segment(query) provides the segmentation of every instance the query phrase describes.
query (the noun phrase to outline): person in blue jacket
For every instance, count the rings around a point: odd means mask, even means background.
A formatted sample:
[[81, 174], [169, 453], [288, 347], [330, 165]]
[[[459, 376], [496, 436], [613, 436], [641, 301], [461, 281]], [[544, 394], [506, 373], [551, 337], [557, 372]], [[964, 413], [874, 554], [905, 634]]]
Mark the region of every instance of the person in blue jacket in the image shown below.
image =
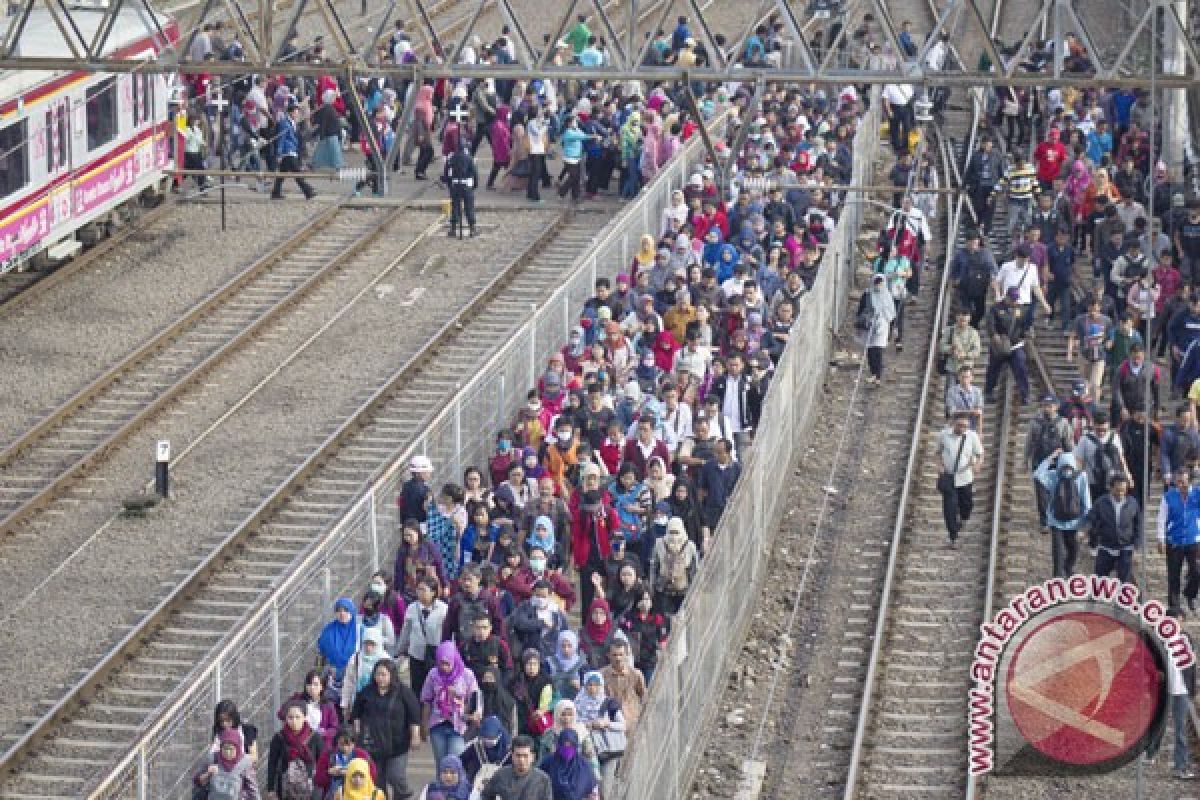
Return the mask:
[[[294, 99], [290, 100], [285, 113], [279, 116], [277, 133], [274, 145], [280, 171], [297, 173], [296, 182], [307, 199], [311, 199], [316, 193], [310, 184], [301, 176], [300, 139], [297, 127], [299, 107]], [[272, 199], [282, 199], [283, 177], [276, 177], [271, 195]]]
[[[1065, 578], [1073, 574], [1078, 551], [1079, 531], [1092, 503], [1086, 471], [1078, 469], [1074, 455], [1068, 452], [1046, 457], [1035, 471], [1034, 478], [1039, 489], [1046, 494], [1046, 519], [1052, 539], [1052, 560], [1054, 577]], [[1068, 514], [1059, 498], [1058, 486], [1061, 481], [1073, 481], [1075, 485], [1074, 491], [1078, 498], [1078, 509], [1073, 513]]]
[[1194, 464], [1177, 469], [1173, 474], [1174, 484], [1163, 493], [1157, 520], [1158, 548], [1160, 553], [1165, 553], [1167, 561], [1168, 607], [1182, 612], [1180, 593], [1183, 563], [1188, 564], [1188, 578], [1182, 592], [1192, 613], [1197, 610], [1197, 595], [1200, 591], [1200, 487], [1192, 485], [1193, 470]]

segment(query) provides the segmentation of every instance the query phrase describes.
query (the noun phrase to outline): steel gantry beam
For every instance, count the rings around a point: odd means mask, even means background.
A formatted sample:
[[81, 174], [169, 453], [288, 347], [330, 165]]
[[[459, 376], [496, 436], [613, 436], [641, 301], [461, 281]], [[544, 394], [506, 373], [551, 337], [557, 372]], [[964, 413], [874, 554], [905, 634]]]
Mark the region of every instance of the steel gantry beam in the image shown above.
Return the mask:
[[[802, 32], [810, 21], [793, 0], [759, 0], [751, 5], [763, 12], [772, 12], [783, 27], [786, 49], [797, 55], [781, 68], [746, 68], [736, 61], [753, 27], [739, 21], [736, 30], [719, 30], [696, 0], [684, 3], [697, 37], [711, 54], [707, 66], [643, 66], [655, 31], [667, 24], [652, 0], [565, 0], [554, 5], [555, 34], [562, 36], [576, 13], [586, 13], [611, 42], [611, 62], [598, 68], [553, 64], [553, 47], [533, 53], [527, 32], [546, 27], [528, 11], [521, 15], [507, 0], [471, 0], [470, 24], [446, 42], [433, 24], [432, 0], [375, 0], [383, 11], [382, 24], [357, 33], [342, 22], [335, 0], [298, 0], [287, 15], [283, 31], [272, 31], [277, 0], [204, 0], [198, 26], [218, 14], [227, 17], [246, 54], [242, 61], [189, 62], [194, 27], [182, 32], [181, 41], [164, 49], [155, 60], [117, 58], [109, 44], [117, 15], [136, 11], [148, 35], [161, 42], [166, 15], [156, 8], [160, 0], [90, 0], [87, 9], [62, 0], [12, 0], [0, 40], [0, 69], [164, 73], [202, 71], [215, 75], [273, 74], [278, 75], [320, 75], [355, 70], [358, 74], [385, 75], [412, 81], [419, 68], [426, 78], [560, 79], [590, 81], [679, 81], [686, 77], [696, 82], [796, 82], [826, 86], [888, 84], [898, 79], [927, 87], [1058, 86], [1144, 88], [1150, 75], [1134, 59], [1135, 42], [1156, 15], [1165, 12], [1166, 26], [1179, 24], [1169, 0], [1151, 0], [1114, 64], [1101, 63], [1079, 5], [1089, 0], [1042, 0], [1035, 18], [1045, 17], [1059, 37], [1074, 32], [1087, 47], [1096, 69], [1088, 74], [1068, 72], [1057, 55], [1048, 74], [1019, 72], [1020, 57], [1001, 59], [985, 29], [977, 0], [949, 0], [914, 58], [902, 62], [898, 70], [854, 68], [832, 53], [814, 54]], [[509, 27], [523, 53], [517, 64], [454, 64], [486, 6], [494, 6]], [[956, 62], [937, 72], [924, 63], [929, 44], [954, 14], [977, 35], [994, 66], [987, 73]], [[407, 20], [429, 47], [448, 56], [447, 63], [409, 64], [376, 63], [383, 27], [395, 14]], [[307, 9], [319, 11], [310, 22], [331, 44], [321, 65], [283, 58], [288, 38]], [[829, 50], [840, 52], [849, 46], [849, 21], [874, 11], [882, 44], [898, 40], [883, 0], [848, 0], [841, 32]], [[30, 15], [47, 14], [61, 35], [59, 47], [24, 47]], [[1156, 64], [1155, 82], [1161, 88], [1193, 88], [1200, 76], [1195, 47], [1189, 47], [1183, 74], [1167, 74]], [[628, 20], [649, 14], [657, 27], [617, 33], [622, 12]], [[1028, 32], [1019, 47], [1028, 48], [1033, 35]], [[666, 12], [677, 3], [663, 2]]]

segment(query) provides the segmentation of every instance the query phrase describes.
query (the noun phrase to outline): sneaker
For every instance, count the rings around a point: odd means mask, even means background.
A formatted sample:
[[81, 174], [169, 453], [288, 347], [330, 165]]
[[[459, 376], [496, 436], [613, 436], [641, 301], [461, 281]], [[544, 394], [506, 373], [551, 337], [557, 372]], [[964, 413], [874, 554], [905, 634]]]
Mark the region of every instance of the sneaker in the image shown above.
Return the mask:
[[1197, 612], [1197, 597], [1190, 597], [1186, 599], [1190, 612], [1195, 613]]
[[903, 345], [901, 341], [897, 340], [895, 343], [895, 348], [898, 352], [903, 350]]
[[1174, 770], [1172, 773], [1172, 777], [1178, 780], [1194, 780], [1196, 777], [1196, 773], [1189, 769], [1185, 769], [1183, 770]]
[[995, 395], [991, 393], [987, 393], [984, 397], [985, 402], [989, 404], [994, 404], [996, 401]]

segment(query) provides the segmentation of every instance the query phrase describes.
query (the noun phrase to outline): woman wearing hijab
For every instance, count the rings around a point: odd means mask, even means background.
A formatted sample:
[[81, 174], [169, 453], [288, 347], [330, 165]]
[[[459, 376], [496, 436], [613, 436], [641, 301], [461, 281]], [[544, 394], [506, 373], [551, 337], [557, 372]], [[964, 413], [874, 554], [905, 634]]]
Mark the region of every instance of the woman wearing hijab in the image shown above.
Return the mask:
[[[499, 719], [494, 716], [486, 716], [482, 722], [478, 736], [468, 742], [461, 758], [463, 767], [469, 779], [475, 783], [486, 783], [487, 779], [502, 767], [511, 762], [511, 736]], [[479, 780], [480, 774], [484, 774], [484, 780]]]
[[238, 742], [242, 752], [248, 756], [252, 762], [257, 763], [258, 758], [257, 737], [257, 730], [255, 726], [242, 721], [239, 710], [233, 701], [227, 699], [217, 702], [214, 711], [214, 719], [212, 731], [213, 738], [210, 752], [215, 756], [219, 753], [221, 737], [226, 731], [232, 731], [234, 735], [238, 737]]
[[643, 234], [639, 241], [639, 249], [635, 254], [632, 260], [630, 270], [630, 278], [635, 284], [639, 272], [653, 270], [657, 252], [657, 247], [654, 237], [649, 234]]
[[608, 665], [607, 651], [615, 636], [624, 638], [615, 625], [608, 601], [598, 596], [590, 605], [579, 639], [581, 653], [593, 670]]
[[304, 708], [309, 726], [323, 737], [326, 750], [332, 747], [340, 722], [336, 704], [330, 701], [325, 691], [325, 682], [319, 670], [310, 670], [306, 675], [301, 691], [295, 693], [281, 707], [277, 713], [277, 718], [282, 722], [286, 722], [286, 713], [291, 704], [298, 703]]
[[387, 796], [382, 788], [377, 788], [371, 776], [370, 765], [365, 759], [357, 758], [352, 760], [346, 769], [345, 779], [341, 787], [334, 795], [334, 800], [387, 800]]
[[359, 631], [354, 603], [349, 597], [341, 597], [336, 602], [334, 608], [334, 618], [323, 629], [318, 640], [318, 650], [325, 663], [334, 670], [329, 689], [336, 701], [340, 701], [347, 667], [359, 648]]
[[420, 796], [420, 800], [478, 800], [479, 794], [473, 791], [472, 785], [465, 771], [461, 760], [456, 756], [446, 756], [437, 761], [438, 766], [437, 779], [427, 784]]
[[553, 688], [551, 679], [542, 668], [542, 656], [536, 648], [528, 648], [522, 653], [520, 669], [511, 684], [511, 693], [517, 702], [518, 732], [537, 736], [545, 730], [540, 721], [542, 715], [552, 709]]
[[225, 730], [218, 736], [218, 747], [213, 763], [195, 775], [194, 784], [203, 789], [206, 797], [210, 794], [233, 797], [237, 797], [241, 800], [259, 800], [261, 796], [257, 783], [256, 774], [253, 762], [243, 751], [240, 736], [234, 730]]
[[701, 554], [708, 548], [702, 533], [703, 526], [700, 519], [699, 508], [695, 489], [690, 480], [685, 476], [678, 476], [675, 481], [669, 496], [670, 515], [682, 520], [689, 539], [695, 544]]
[[418, 149], [418, 156], [413, 176], [418, 180], [426, 180], [426, 172], [434, 156], [433, 138], [434, 122], [434, 112], [433, 103], [434, 87], [427, 84], [419, 88], [414, 103], [410, 134], [411, 140]]
[[284, 726], [272, 739], [269, 748], [267, 790], [269, 795], [282, 798], [285, 778], [294, 768], [294, 762], [299, 762], [312, 780], [317, 763], [325, 747], [323, 738], [309, 725], [304, 704], [298, 701], [289, 701], [284, 707]]
[[413, 603], [417, 595], [419, 583], [426, 577], [430, 577], [442, 587], [448, 584], [440, 549], [421, 529], [415, 521], [405, 524], [395, 559], [393, 585], [396, 591], [400, 592], [407, 605]]
[[507, 169], [510, 165], [510, 158], [512, 154], [513, 139], [509, 124], [510, 109], [509, 105], [501, 104], [496, 111], [495, 119], [491, 122], [490, 137], [493, 154], [493, 163], [486, 185], [488, 190], [495, 190], [495, 181], [502, 169]]
[[478, 677], [482, 707], [482, 714], [486, 723], [487, 718], [493, 718], [499, 721], [510, 736], [517, 730], [517, 703], [506, 687], [503, 671], [498, 666], [490, 665], [481, 669]]
[[[556, 749], [559, 735], [565, 730], [574, 730], [580, 741], [580, 754], [599, 781], [600, 775], [600, 764], [587, 727], [579, 721], [575, 705], [572, 699], [562, 698], [554, 705], [554, 725], [538, 740], [538, 752], [544, 757], [553, 753]], [[575, 693], [582, 690], [582, 685]]]
[[882, 274], [874, 274], [871, 290], [863, 294], [859, 306], [858, 313], [859, 325], [865, 324], [865, 332], [870, 376], [867, 381], [867, 385], [877, 387], [881, 385], [883, 369], [883, 354], [889, 340], [892, 321], [896, 319], [895, 302]]
[[597, 748], [601, 769], [601, 786], [611, 786], [623, 752], [627, 725], [619, 703], [607, 695], [602, 672], [592, 671], [585, 676], [584, 687], [575, 700], [576, 711], [578, 722], [586, 727], [591, 733], [590, 737]]
[[[427, 675], [420, 695], [423, 717], [422, 727], [427, 731], [433, 750], [435, 762], [440, 764], [446, 755], [457, 756], [465, 748], [465, 735], [469, 721], [477, 722], [482, 719], [482, 699], [475, 675], [463, 663], [457, 646], [451, 641], [445, 641], [438, 645], [436, 653], [436, 667]], [[468, 717], [468, 708], [476, 708], [475, 712]]]
[[688, 219], [689, 211], [683, 192], [679, 190], [674, 190], [671, 195], [670, 204], [662, 211], [662, 220], [660, 228], [660, 236], [677, 236]]
[[574, 729], [566, 729], [559, 734], [555, 751], [539, 764], [539, 768], [549, 776], [552, 786], [553, 800], [589, 800], [598, 797], [599, 785], [592, 770], [580, 753], [580, 745], [579, 736]]
[[329, 88], [324, 90], [321, 96], [322, 103], [313, 116], [312, 123], [315, 128], [318, 142], [313, 155], [312, 164], [315, 169], [341, 170], [343, 163], [341, 143], [342, 120], [335, 106], [337, 95], [336, 89]]
[[621, 197], [631, 199], [637, 196], [641, 188], [640, 177], [640, 162], [642, 151], [642, 141], [643, 137], [641, 116], [639, 111], [632, 111], [620, 130], [620, 144], [622, 171], [621, 175], [622, 179]]
[[660, 156], [663, 144], [663, 129], [657, 113], [647, 111], [646, 122], [646, 133], [643, 140], [640, 168], [643, 185], [647, 184], [655, 178], [661, 166]]
[[556, 702], [560, 698], [573, 698], [582, 685], [582, 678], [588, 667], [587, 662], [580, 651], [578, 635], [569, 629], [559, 632], [555, 652], [546, 661], [547, 671], [551, 678], [554, 690], [554, 698]]

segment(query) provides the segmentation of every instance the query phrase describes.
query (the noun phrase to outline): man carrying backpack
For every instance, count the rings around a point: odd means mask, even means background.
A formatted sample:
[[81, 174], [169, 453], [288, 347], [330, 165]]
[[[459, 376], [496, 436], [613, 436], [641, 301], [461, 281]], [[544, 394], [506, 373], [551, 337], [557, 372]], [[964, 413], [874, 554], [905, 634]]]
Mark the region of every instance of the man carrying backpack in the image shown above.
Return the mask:
[[985, 315], [988, 293], [997, 269], [990, 250], [981, 247], [981, 234], [976, 230], [969, 230], [966, 235], [965, 246], [957, 250], [951, 264], [951, 280], [957, 292], [959, 305], [970, 310], [970, 323], [972, 327], [978, 328]]
[[1086, 474], [1077, 469], [1074, 455], [1069, 452], [1062, 452], [1056, 456], [1049, 456], [1042, 461], [1035, 472], [1035, 481], [1040, 505], [1045, 504], [1044, 524], [1048, 526], [1051, 535], [1053, 575], [1064, 579], [1075, 573], [1075, 563], [1078, 552], [1078, 532], [1091, 507], [1091, 498]]
[[1174, 485], [1165, 491], [1162, 498], [1157, 519], [1158, 550], [1160, 554], [1165, 554], [1167, 562], [1168, 608], [1182, 610], [1180, 596], [1182, 567], [1186, 560], [1188, 567], [1188, 579], [1182, 593], [1187, 600], [1189, 610], [1195, 613], [1197, 595], [1200, 590], [1200, 487], [1192, 486], [1191, 468], [1181, 468], [1175, 474]]
[[1124, 583], [1131, 583], [1134, 552], [1141, 543], [1140, 508], [1135, 500], [1128, 495], [1129, 482], [1126, 475], [1120, 472], [1114, 472], [1108, 484], [1108, 493], [1096, 500], [1085, 517], [1083, 527], [1089, 531], [1089, 548], [1095, 559], [1094, 575], [1106, 577], [1115, 570], [1117, 578]]
[[1107, 412], [1098, 409], [1094, 416], [1093, 429], [1081, 438], [1074, 451], [1076, 461], [1086, 472], [1093, 501], [1105, 494], [1112, 475], [1117, 473], [1126, 480], [1127, 484], [1131, 480], [1121, 447], [1120, 439], [1111, 429]]
[[1069, 453], [1073, 451], [1075, 444], [1069, 421], [1058, 414], [1058, 400], [1053, 394], [1047, 394], [1040, 399], [1040, 414], [1032, 420], [1026, 435], [1025, 450], [1025, 465], [1034, 475], [1035, 489], [1039, 518], [1043, 533], [1048, 533], [1050, 528], [1047, 518], [1047, 498], [1053, 493], [1038, 491], [1042, 484], [1037, 475], [1040, 467], [1047, 459], [1056, 458], [1063, 453]]

